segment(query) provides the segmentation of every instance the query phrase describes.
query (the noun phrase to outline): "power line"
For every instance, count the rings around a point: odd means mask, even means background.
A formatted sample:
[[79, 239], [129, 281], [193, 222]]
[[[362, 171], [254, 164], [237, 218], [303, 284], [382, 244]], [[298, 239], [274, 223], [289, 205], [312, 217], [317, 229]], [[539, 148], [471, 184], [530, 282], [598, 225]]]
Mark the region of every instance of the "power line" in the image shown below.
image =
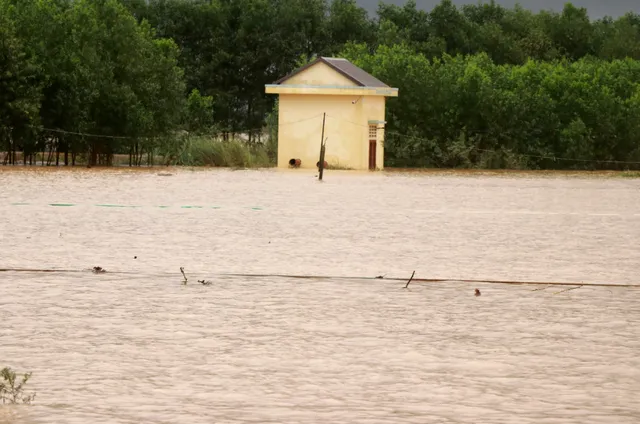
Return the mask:
[[[530, 158], [545, 159], [556, 161], [562, 161], [586, 163], [603, 163], [623, 165], [640, 165], [640, 161], [601, 160], [599, 159], [585, 159], [571, 158], [556, 156], [521, 153], [517, 153], [517, 155]], [[78, 132], [42, 127], [32, 127], [43, 131], [87, 137], [117, 139], [127, 139], [131, 140], [143, 138], [157, 139], [162, 138], [157, 136], [149, 137], [142, 136], [138, 137], [126, 136], [118, 136], [99, 134]], [[425, 142], [432, 141], [427, 138], [403, 134], [396, 131], [385, 131], [385, 134], [395, 136], [400, 138], [409, 139]], [[265, 130], [264, 126], [250, 129], [226, 130], [222, 130], [218, 132], [229, 132], [239, 134], [260, 132]], [[297, 124], [321, 117], [321, 114], [294, 121], [288, 122], [278, 123], [278, 127]], [[368, 125], [358, 123], [339, 117], [327, 114], [326, 116], [330, 118], [339, 120], [359, 127], [368, 128]], [[474, 151], [493, 153], [501, 153], [497, 150], [491, 149], [473, 148]], [[487, 131], [471, 130], [471, 132], [478, 133], [486, 132]]]
[[[525, 154], [518, 153], [518, 155], [534, 158], [549, 159], [556, 161], [571, 161], [587, 163], [595, 162], [600, 163], [626, 164], [640, 165], [640, 162], [636, 161], [626, 161], [610, 160], [588, 159], [569, 158], [552, 156]], [[490, 152], [496, 153], [498, 151], [487, 149], [476, 148], [475, 150], [479, 151]]]
[[[526, 157], [544, 159], [548, 159], [556, 161], [569, 161], [587, 163], [602, 163], [634, 165], [640, 165], [640, 161], [603, 160], [597, 159], [584, 159], [560, 157], [556, 156], [540, 155], [521, 153], [515, 153], [518, 155]], [[394, 135], [401, 138], [417, 140], [418, 141], [432, 141], [426, 138], [407, 135], [394, 131], [385, 131], [385, 134], [390, 135]], [[358, 126], [368, 128], [368, 125], [364, 125], [360, 123], [356, 123], [339, 117], [334, 117], [330, 115], [326, 115], [332, 118]], [[473, 150], [492, 153], [499, 153], [499, 151], [491, 149], [473, 148]], [[480, 133], [484, 131], [472, 130], [470, 132]]]
[[[58, 129], [48, 128], [40, 126], [30, 126], [33, 128], [43, 131], [63, 134], [74, 135], [85, 137], [117, 139], [140, 139], [142, 138], [155, 139], [164, 138], [159, 136], [141, 136], [137, 137], [131, 136], [118, 136], [101, 134], [77, 132]], [[250, 129], [225, 130], [221, 130], [218, 132], [247, 133], [252, 133], [266, 130], [264, 126]], [[284, 126], [291, 125], [311, 120], [322, 116], [322, 113], [314, 116], [290, 122], [278, 123], [278, 126]]]
[[[517, 281], [490, 279], [439, 278], [413, 278], [412, 282], [435, 283], [459, 283], [480, 284], [527, 285], [570, 286], [599, 287], [640, 288], [640, 284], [601, 283], [567, 282]], [[394, 282], [398, 281], [405, 282], [407, 278], [389, 277], [341, 276], [321, 275], [305, 275], [289, 274], [267, 273], [263, 274], [251, 273], [206, 273], [210, 278], [215, 276], [226, 277], [261, 278], [310, 279], [341, 280], [374, 280], [378, 282]], [[106, 274], [117, 275], [123, 275], [122, 279], [140, 279], [150, 277], [170, 277], [181, 278], [180, 274], [171, 272], [155, 273], [146, 274], [128, 271], [107, 271]], [[89, 273], [91, 270], [65, 269], [42, 269], [0, 268], [0, 272], [50, 273]], [[194, 275], [203, 275], [203, 272], [195, 272]]]
[[75, 135], [86, 137], [106, 138], [117, 139], [132, 139], [137, 137], [104, 135], [100, 134], [94, 134], [75, 132], [57, 129], [54, 129], [42, 127], [35, 127], [35, 126], [31, 128], [39, 129], [40, 131], [44, 131], [64, 134]]

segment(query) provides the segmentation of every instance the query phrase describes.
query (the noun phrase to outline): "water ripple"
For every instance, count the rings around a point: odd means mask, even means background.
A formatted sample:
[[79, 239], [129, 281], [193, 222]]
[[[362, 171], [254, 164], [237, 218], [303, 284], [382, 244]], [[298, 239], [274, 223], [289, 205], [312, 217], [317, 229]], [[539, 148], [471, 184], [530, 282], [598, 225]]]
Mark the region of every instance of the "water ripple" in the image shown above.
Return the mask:
[[[0, 171], [0, 267], [85, 269], [96, 265], [130, 274], [0, 272], [0, 364], [34, 372], [28, 387], [38, 393], [31, 408], [0, 408], [0, 422], [131, 423], [327, 423], [635, 423], [640, 422], [640, 290], [590, 286], [554, 295], [563, 287], [532, 291], [534, 287], [478, 284], [482, 297], [473, 296], [474, 287], [464, 283], [426, 284], [415, 282], [405, 291], [401, 282], [378, 280], [215, 277], [223, 272], [409, 276], [415, 268], [417, 277], [478, 278], [637, 283], [640, 233], [638, 182], [612, 180], [425, 177], [328, 173], [324, 185], [304, 173], [201, 171], [173, 171], [173, 178], [157, 178], [153, 173], [89, 171], [32, 172]], [[220, 209], [156, 208], [160, 205], [220, 205]], [[99, 208], [90, 204], [140, 204], [138, 208]], [[178, 267], [184, 266], [191, 283], [183, 286]], [[89, 205], [60, 208], [47, 205], [56, 202]], [[199, 277], [215, 281], [211, 287], [195, 283]]]

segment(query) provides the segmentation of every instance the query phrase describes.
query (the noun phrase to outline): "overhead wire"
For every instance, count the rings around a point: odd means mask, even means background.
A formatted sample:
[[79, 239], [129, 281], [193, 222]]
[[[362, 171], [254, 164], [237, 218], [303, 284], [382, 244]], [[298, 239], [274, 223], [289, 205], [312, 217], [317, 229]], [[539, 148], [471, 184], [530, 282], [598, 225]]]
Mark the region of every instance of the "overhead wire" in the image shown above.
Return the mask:
[[[151, 139], [159, 139], [164, 137], [156, 136], [118, 136], [102, 134], [89, 133], [69, 131], [60, 129], [49, 128], [41, 126], [30, 126], [33, 128], [45, 132], [52, 132], [56, 133], [74, 135], [91, 138], [129, 139], [129, 140], [146, 138]], [[227, 132], [239, 134], [250, 133], [264, 131], [265, 127], [263, 126], [249, 129], [221, 130], [218, 132]], [[278, 127], [296, 124], [304, 122], [321, 117], [322, 117], [322, 114], [318, 114], [313, 116], [289, 122], [278, 123]]]
[[[435, 279], [415, 278], [412, 281], [430, 283], [445, 282], [481, 283], [498, 284], [577, 286], [575, 285], [606, 287], [640, 287], [640, 284], [591, 283], [547, 282], [523, 281], [511, 281], [480, 279], [439, 278]], [[400, 278], [354, 277], [336, 276], [273, 274], [222, 273], [218, 276], [254, 278], [272, 277], [298, 279], [325, 279], [370, 280], [402, 281], [406, 279]], [[154, 138], [161, 137], [146, 137], [118, 136], [77, 132], [43, 127], [36, 127], [42, 131], [90, 137], [121, 139]], [[640, 164], [640, 162], [632, 161], [600, 160], [579, 159], [540, 155], [522, 154], [522, 156], [555, 160], [624, 164]], [[87, 270], [37, 269], [6, 269], [0, 269], [0, 272], [33, 272], [62, 273], [87, 272]], [[176, 276], [172, 273], [142, 274], [136, 272], [118, 271], [109, 274], [124, 275], [130, 275], [129, 279], [137, 274], [139, 278]], [[279, 127], [296, 124], [312, 120], [323, 116], [323, 114], [318, 114], [313, 116], [289, 122], [278, 123]], [[399, 137], [412, 139], [420, 141], [428, 141], [430, 139], [403, 134], [395, 131], [385, 131], [385, 133]], [[361, 127], [368, 128], [368, 126], [326, 113], [327, 117], [349, 123]], [[236, 133], [245, 133], [263, 131], [264, 127], [232, 131]], [[477, 148], [476, 150], [480, 151], [498, 153], [494, 150]]]
[[[458, 283], [481, 284], [526, 285], [567, 286], [604, 287], [640, 288], [640, 284], [602, 283], [531, 281], [455, 278], [413, 278], [411, 282], [434, 283]], [[209, 273], [202, 271], [196, 271], [188, 273], [197, 276], [206, 275], [210, 278], [215, 277], [270, 278], [279, 278], [303, 280], [374, 280], [378, 282], [385, 282], [394, 281], [405, 282], [407, 278], [391, 277], [341, 276], [337, 275], [310, 275], [275, 273]], [[182, 279], [182, 275], [178, 272], [145, 273], [128, 271], [107, 271], [103, 274], [122, 276], [122, 280], [131, 279], [140, 279], [152, 277], [164, 278], [173, 277]], [[0, 268], [0, 272], [33, 273], [91, 273], [90, 269], [81, 270], [75, 269], [58, 269], [10, 268]]]
[[[524, 153], [518, 153], [518, 155], [526, 157], [544, 159], [548, 159], [556, 161], [567, 161], [587, 163], [604, 163], [628, 165], [640, 165], [640, 161], [624, 161], [614, 160], [586, 159], [570, 158], [555, 156], [530, 154]], [[403, 134], [395, 131], [389, 131], [385, 130], [385, 134], [390, 135], [394, 135], [401, 138], [417, 140], [417, 141], [431, 141], [426, 138]], [[339, 117], [327, 114], [327, 116], [347, 123], [365, 128], [368, 128], [368, 125], [358, 123]], [[473, 150], [492, 153], [498, 153], [498, 151], [491, 149], [476, 148]], [[477, 133], [482, 133], [487, 131], [474, 130], [470, 130], [470, 132]]]
[[[640, 165], [640, 161], [629, 161], [598, 159], [590, 159], [570, 158], [558, 156], [530, 154], [528, 153], [518, 153], [519, 156], [557, 161], [562, 161], [586, 163], [604, 163], [622, 165]], [[70, 131], [40, 126], [31, 126], [41, 131], [64, 134], [75, 135], [83, 137], [118, 139], [127, 139], [132, 140], [144, 138], [151, 139], [159, 139], [164, 137], [156, 136], [120, 136]], [[401, 133], [396, 131], [391, 131], [385, 130], [385, 134], [395, 136], [400, 138], [426, 142], [430, 141], [430, 139]], [[218, 132], [226, 132], [238, 134], [245, 134], [265, 131], [265, 126], [253, 128], [232, 130], [227, 128]], [[321, 118], [324, 114], [317, 114], [315, 115], [294, 121], [278, 123], [278, 127], [296, 124], [312, 120], [312, 119]], [[327, 117], [351, 124], [359, 127], [368, 128], [368, 125], [351, 121], [347, 119], [330, 114], [326, 114]], [[480, 152], [495, 153], [500, 153], [494, 149], [473, 148]], [[469, 130], [473, 133], [485, 133], [488, 131], [476, 130]]]

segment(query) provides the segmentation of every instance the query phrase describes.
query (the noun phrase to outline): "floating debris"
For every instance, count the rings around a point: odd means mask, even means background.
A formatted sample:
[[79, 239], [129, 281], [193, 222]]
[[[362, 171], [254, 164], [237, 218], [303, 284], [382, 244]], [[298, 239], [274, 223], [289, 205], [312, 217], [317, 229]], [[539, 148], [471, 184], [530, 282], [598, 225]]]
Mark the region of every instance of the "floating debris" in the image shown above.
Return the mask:
[[553, 293], [555, 296], [555, 294], [559, 294], [565, 292], [578, 289], [584, 286], [585, 285], [578, 285], [580, 286], [570, 288]]
[[99, 266], [94, 266], [92, 270], [93, 273], [105, 273], [106, 271], [106, 270]]
[[481, 293], [479, 289], [475, 289], [475, 296], [481, 296]]
[[196, 280], [203, 285], [211, 285], [212, 283], [212, 281], [202, 280]]

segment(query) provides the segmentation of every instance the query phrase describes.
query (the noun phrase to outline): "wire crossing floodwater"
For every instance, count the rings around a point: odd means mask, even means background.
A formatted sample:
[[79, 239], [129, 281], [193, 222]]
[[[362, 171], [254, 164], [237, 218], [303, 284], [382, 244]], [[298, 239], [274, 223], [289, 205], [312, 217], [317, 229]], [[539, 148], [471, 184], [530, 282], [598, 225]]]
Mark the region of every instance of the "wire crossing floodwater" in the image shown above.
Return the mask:
[[[327, 172], [323, 184], [304, 172], [202, 170], [173, 170], [170, 178], [135, 170], [0, 170], [0, 269], [61, 269], [57, 272], [0, 272], [0, 365], [34, 373], [26, 389], [38, 393], [32, 407], [0, 408], [0, 422], [131, 423], [277, 423], [636, 423], [640, 421], [640, 290], [611, 284], [638, 284], [640, 272], [640, 180], [620, 179], [485, 177]], [[412, 282], [408, 289], [402, 288], [414, 269], [416, 278], [517, 280], [585, 283], [581, 288], [485, 284]], [[228, 275], [233, 273], [344, 276], [310, 279]], [[76, 272], [95, 266], [106, 268], [107, 273]], [[345, 278], [354, 275], [386, 278], [371, 280]], [[184, 267], [189, 281], [185, 286], [178, 267]], [[99, 207], [95, 205], [134, 205], [138, 208]], [[588, 283], [610, 283], [610, 287], [587, 287]], [[209, 287], [197, 283], [198, 278], [214, 282]]]

